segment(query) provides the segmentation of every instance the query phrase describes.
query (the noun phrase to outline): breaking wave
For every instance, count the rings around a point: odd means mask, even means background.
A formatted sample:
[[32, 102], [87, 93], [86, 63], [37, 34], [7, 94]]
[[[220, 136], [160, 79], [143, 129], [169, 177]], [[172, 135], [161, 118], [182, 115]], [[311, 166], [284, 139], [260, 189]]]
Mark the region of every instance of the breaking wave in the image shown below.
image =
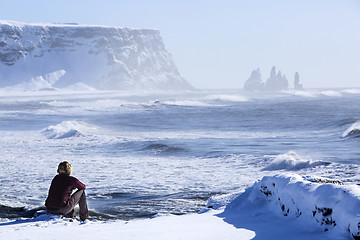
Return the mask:
[[133, 152], [134, 153], [136, 152], [141, 154], [146, 153], [144, 154], [163, 155], [170, 155], [182, 153], [187, 150], [183, 148], [178, 146], [167, 144], [162, 143], [154, 141], [130, 141], [126, 140], [118, 143], [117, 143], [111, 147], [114, 149], [121, 149], [127, 151]]
[[292, 92], [288, 92], [294, 95], [295, 96], [310, 98], [315, 98], [320, 96], [321, 95], [317, 92], [309, 91], [294, 91]]
[[306, 159], [304, 159], [291, 150], [290, 152], [289, 152], [285, 154], [281, 154], [275, 157], [268, 166], [264, 167], [263, 170], [271, 171], [280, 170], [285, 170], [294, 171], [302, 169], [314, 167], [324, 165], [328, 165], [331, 163], [320, 161], [314, 161]]
[[180, 152], [185, 150], [184, 149], [179, 147], [166, 145], [167, 144], [155, 143], [149, 143], [140, 150], [150, 151], [156, 154], [168, 154]]
[[334, 97], [340, 97], [342, 96], [340, 92], [336, 91], [322, 91], [321, 94], [325, 96]]
[[346, 89], [348, 90], [344, 90], [341, 92], [352, 94], [359, 94], [360, 93], [360, 89]]
[[354, 123], [343, 133], [342, 137], [350, 137], [359, 138], [360, 136], [360, 121], [358, 121]]
[[45, 136], [50, 139], [61, 139], [66, 138], [83, 136], [89, 134], [90, 134], [98, 130], [98, 127], [86, 123], [81, 121], [64, 121], [56, 125], [52, 125], [42, 130], [41, 133]]

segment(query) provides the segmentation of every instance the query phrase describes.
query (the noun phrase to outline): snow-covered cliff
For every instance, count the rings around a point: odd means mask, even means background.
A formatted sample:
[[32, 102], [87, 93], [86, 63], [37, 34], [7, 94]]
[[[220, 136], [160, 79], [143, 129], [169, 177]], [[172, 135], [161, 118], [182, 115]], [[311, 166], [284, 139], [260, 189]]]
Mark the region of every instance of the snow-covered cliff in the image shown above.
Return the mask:
[[98, 89], [118, 89], [122, 90], [133, 89], [188, 89], [192, 87], [185, 81], [178, 72], [170, 54], [166, 50], [162, 39], [158, 30], [144, 29], [135, 29], [99, 26], [89, 26], [73, 24], [33, 24], [4, 21], [0, 21], [0, 87], [16, 86], [27, 87], [61, 88], [80, 83]]

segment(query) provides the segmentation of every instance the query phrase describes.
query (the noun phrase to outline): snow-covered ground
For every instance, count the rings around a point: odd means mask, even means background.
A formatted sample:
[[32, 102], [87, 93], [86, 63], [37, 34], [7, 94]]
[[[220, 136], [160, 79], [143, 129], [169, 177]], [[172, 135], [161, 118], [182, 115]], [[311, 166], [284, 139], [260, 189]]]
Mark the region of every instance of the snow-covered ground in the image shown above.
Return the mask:
[[136, 220], [128, 222], [121, 221], [101, 222], [87, 222], [84, 224], [77, 222], [68, 222], [68, 220], [63, 220], [58, 217], [50, 220], [48, 217], [39, 219], [38, 221], [21, 223], [17, 224], [16, 223], [3, 226], [0, 225], [0, 239], [7, 239], [64, 239], [74, 238], [83, 239], [171, 239], [250, 239], [256, 235], [253, 231], [245, 229], [238, 229], [231, 225], [226, 223], [214, 215], [216, 211], [203, 214], [193, 214], [181, 216], [167, 216], [144, 220]]
[[190, 214], [178, 216], [173, 215], [159, 216], [149, 219], [126, 221], [102, 221], [88, 220], [83, 223], [76, 221], [71, 222], [58, 216], [43, 214], [31, 219], [4, 220], [0, 225], [0, 239], [65, 239], [69, 238], [88, 239], [237, 239], [305, 239], [311, 240], [328, 239], [359, 239], [360, 218], [359, 214], [360, 204], [360, 188], [355, 185], [343, 185], [339, 182], [329, 181], [325, 179], [318, 179], [291, 174], [293, 175], [278, 175], [264, 178], [238, 195], [231, 195], [216, 197], [210, 200], [206, 208], [198, 214]]

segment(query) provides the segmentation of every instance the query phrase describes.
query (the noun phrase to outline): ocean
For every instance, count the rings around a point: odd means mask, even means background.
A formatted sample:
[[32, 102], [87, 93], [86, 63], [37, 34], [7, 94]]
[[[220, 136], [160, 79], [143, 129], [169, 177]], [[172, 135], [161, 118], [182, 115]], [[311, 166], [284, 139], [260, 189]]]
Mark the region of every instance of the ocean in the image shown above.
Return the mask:
[[0, 167], [0, 218], [19, 217], [26, 210], [43, 206], [52, 179], [56, 174], [57, 165], [62, 161], [69, 161], [73, 167], [73, 175], [87, 186], [87, 198], [92, 217], [100, 219], [125, 219], [144, 218], [169, 214], [182, 214], [200, 211], [212, 197], [241, 193], [245, 189], [261, 178], [287, 172], [338, 180], [346, 184], [360, 184], [359, 170], [360, 154], [360, 89], [313, 89], [306, 91], [290, 91], [278, 93], [249, 94], [238, 90], [204, 90], [181, 92], [126, 92], [104, 91], [71, 92], [61, 91], [16, 92], [0, 91]]

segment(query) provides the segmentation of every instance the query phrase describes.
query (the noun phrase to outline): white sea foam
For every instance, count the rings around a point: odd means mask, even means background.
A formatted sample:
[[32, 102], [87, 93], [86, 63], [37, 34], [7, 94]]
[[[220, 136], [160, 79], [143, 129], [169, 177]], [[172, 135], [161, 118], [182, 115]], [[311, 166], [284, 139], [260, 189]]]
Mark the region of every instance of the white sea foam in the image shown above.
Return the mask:
[[79, 121], [65, 121], [55, 125], [53, 125], [43, 129], [41, 133], [50, 139], [60, 139], [79, 136], [83, 136], [83, 135], [92, 133], [98, 130], [98, 127]]
[[341, 91], [345, 93], [355, 94], [359, 94], [360, 93], [360, 89], [348, 89]]
[[213, 105], [202, 101], [192, 100], [180, 100], [176, 101], [166, 101], [162, 103], [167, 105], [182, 106], [200, 106], [198, 107], [205, 106], [211, 106]]
[[321, 95], [317, 92], [309, 91], [296, 91], [292, 92], [293, 95], [302, 97], [306, 97], [313, 98], [318, 97]]
[[288, 91], [286, 92], [292, 95], [303, 97], [312, 98], [316, 98], [324, 96], [331, 97], [341, 97], [342, 95], [340, 91], [330, 90], [323, 91], [315, 90], [307, 91]]
[[285, 170], [294, 171], [302, 169], [309, 168], [322, 165], [328, 165], [329, 163], [321, 161], [314, 161], [307, 159], [303, 158], [291, 150], [290, 152], [276, 156], [270, 163], [270, 164], [263, 169], [264, 170], [272, 171], [276, 170], [280, 170], [284, 169]]
[[231, 102], [244, 102], [249, 101], [248, 98], [245, 97], [240, 95], [226, 94], [216, 94], [205, 97], [208, 100], [217, 100]]
[[340, 97], [342, 96], [340, 92], [336, 91], [324, 91], [322, 92], [321, 93], [321, 94], [326, 96], [333, 97]]
[[342, 137], [348, 137], [352, 136], [355, 137], [359, 137], [360, 135], [360, 121], [358, 121], [354, 123], [343, 133]]

